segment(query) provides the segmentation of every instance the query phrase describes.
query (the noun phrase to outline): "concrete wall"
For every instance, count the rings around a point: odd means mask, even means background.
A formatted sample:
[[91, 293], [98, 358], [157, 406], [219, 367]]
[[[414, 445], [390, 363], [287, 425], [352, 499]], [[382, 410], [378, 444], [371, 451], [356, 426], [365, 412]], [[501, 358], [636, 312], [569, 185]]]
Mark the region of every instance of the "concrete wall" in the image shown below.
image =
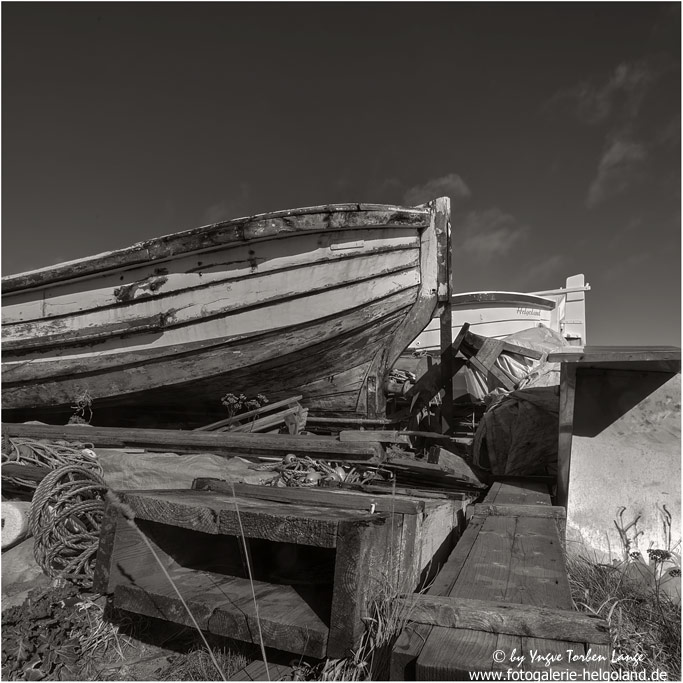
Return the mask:
[[[588, 369], [577, 372], [577, 378], [567, 512], [567, 549], [589, 554], [601, 561], [622, 560], [626, 551], [640, 551], [647, 562], [647, 548], [680, 551], [681, 529], [681, 376], [667, 373], [602, 369]], [[615, 523], [620, 525], [624, 535], [620, 534]], [[637, 519], [637, 524], [625, 529]]]

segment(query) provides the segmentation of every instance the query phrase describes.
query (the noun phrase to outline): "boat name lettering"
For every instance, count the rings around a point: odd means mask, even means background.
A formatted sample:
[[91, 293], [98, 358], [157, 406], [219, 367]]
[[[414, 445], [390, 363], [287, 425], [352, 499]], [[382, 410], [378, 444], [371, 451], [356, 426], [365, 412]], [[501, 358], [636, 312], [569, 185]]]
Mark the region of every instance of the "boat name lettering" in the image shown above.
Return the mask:
[[517, 314], [522, 315], [527, 315], [541, 317], [541, 311], [537, 309], [518, 307], [517, 310]]

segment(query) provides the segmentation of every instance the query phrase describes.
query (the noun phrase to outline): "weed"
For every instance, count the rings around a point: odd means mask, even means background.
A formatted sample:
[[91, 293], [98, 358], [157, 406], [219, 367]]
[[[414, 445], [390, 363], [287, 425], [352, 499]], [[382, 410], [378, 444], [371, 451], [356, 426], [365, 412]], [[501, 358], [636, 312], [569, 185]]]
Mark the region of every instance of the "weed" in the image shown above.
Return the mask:
[[266, 396], [262, 394], [258, 394], [255, 398], [247, 398], [243, 393], [238, 396], [229, 392], [221, 398], [221, 402], [226, 409], [230, 418], [245, 412], [258, 409], [265, 405], [269, 402]]
[[74, 398], [75, 404], [70, 407], [74, 410], [74, 414], [70, 417], [69, 422], [71, 424], [89, 424], [93, 416], [92, 406], [93, 400], [86, 388], [78, 395]]
[[613, 651], [612, 670], [623, 672], [645, 672], [650, 681], [655, 670], [666, 671], [670, 680], [680, 680], [681, 672], [681, 608], [661, 591], [656, 581], [643, 580], [652, 569], [639, 560], [632, 558], [624, 563], [613, 565], [594, 563], [583, 557], [575, 555], [568, 558], [567, 565], [570, 584], [574, 601], [579, 610], [602, 616], [610, 625]]

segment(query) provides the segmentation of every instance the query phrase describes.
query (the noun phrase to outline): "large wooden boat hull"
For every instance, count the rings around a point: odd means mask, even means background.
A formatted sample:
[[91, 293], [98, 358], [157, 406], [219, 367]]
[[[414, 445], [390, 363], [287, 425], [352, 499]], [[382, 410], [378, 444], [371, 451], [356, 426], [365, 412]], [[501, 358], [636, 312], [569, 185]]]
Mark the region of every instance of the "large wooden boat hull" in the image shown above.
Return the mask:
[[221, 223], [156, 239], [125, 249], [3, 279], [3, 338], [2, 377], [3, 419], [11, 421], [35, 419], [56, 422], [69, 417], [76, 398], [86, 390], [94, 401], [94, 424], [201, 425], [226, 416], [220, 398], [227, 393], [265, 394], [271, 401], [300, 393], [313, 414], [375, 418], [385, 416], [384, 379], [396, 359], [433, 316], [439, 294], [438, 272], [448, 237], [449, 200], [441, 199], [417, 208], [361, 204], [324, 206], [267, 214]]

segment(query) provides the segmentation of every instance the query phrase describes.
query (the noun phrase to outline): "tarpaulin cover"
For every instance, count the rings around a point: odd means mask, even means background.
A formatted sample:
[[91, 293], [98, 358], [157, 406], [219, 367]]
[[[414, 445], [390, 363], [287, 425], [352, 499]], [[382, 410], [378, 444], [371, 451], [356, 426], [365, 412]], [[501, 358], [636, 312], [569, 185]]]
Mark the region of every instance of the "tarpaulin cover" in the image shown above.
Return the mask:
[[559, 386], [529, 388], [512, 392], [504, 396], [485, 413], [476, 432], [473, 444], [473, 460], [478, 467], [499, 475], [555, 475], [557, 471], [558, 430], [559, 418]]
[[255, 464], [238, 457], [227, 458], [211, 453], [176, 454], [172, 453], [127, 452], [123, 449], [96, 449], [95, 451], [102, 466], [105, 482], [114, 490], [136, 489], [140, 490], [163, 489], [186, 489], [191, 487], [194, 479], [201, 477], [217, 478], [222, 480], [255, 484], [265, 483], [278, 475], [271, 471], [260, 471], [252, 469]]

